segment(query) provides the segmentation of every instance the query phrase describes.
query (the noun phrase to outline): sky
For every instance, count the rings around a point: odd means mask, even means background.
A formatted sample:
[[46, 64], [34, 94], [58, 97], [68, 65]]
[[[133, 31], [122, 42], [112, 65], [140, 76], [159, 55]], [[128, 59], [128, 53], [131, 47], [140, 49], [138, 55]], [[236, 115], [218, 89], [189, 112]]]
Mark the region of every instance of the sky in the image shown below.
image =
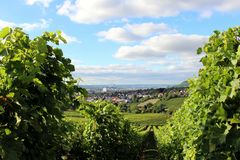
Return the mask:
[[210, 35], [216, 30], [223, 31], [231, 27], [239, 26], [240, 22], [240, 0], [5, 0], [1, 1], [0, 28], [7, 26], [14, 27], [20, 27], [32, 37], [40, 35], [45, 31], [54, 31], [61, 30], [63, 35], [68, 42], [59, 46], [64, 52], [64, 56], [70, 58], [75, 67], [74, 77], [82, 79], [81, 84], [177, 84], [197, 75], [198, 71], [201, 67], [200, 58], [205, 55], [196, 55], [196, 49], [206, 43]]

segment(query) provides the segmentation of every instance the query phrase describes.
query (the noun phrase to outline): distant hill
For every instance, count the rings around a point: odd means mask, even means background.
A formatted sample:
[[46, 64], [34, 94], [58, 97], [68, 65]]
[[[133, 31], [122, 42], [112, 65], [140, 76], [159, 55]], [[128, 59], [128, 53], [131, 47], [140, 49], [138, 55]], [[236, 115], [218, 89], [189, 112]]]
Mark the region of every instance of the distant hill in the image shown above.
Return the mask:
[[113, 85], [109, 84], [110, 85], [80, 85], [81, 87], [91, 90], [103, 90], [101, 89], [106, 88], [108, 90], [132, 90], [145, 89], [149, 89], [154, 88], [152, 89], [161, 88], [167, 88], [167, 87], [172, 85], [168, 84], [118, 84], [114, 85], [113, 83]]
[[180, 88], [189, 87], [189, 83], [186, 81], [184, 81], [179, 84], [172, 87], [175, 87]]

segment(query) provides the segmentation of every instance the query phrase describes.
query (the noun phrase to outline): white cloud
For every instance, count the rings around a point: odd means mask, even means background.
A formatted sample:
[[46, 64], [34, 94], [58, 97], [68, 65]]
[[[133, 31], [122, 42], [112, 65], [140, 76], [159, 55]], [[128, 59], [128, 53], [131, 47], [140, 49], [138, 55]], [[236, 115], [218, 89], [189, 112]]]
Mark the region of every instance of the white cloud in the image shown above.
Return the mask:
[[99, 40], [110, 40], [118, 42], [131, 42], [136, 41], [142, 39], [142, 37], [132, 34], [134, 33], [129, 32], [123, 28], [117, 27], [113, 27], [115, 28], [112, 28], [107, 31], [102, 31], [97, 34], [100, 38], [101, 37], [103, 38]]
[[113, 27], [106, 31], [102, 31], [97, 34], [100, 37], [104, 40], [110, 40], [118, 42], [130, 42], [142, 40], [147, 37], [157, 34], [164, 33], [175, 33], [176, 31], [168, 26], [167, 24], [163, 23], [156, 23], [148, 22], [150, 23], [132, 24], [128, 24], [122, 27]]
[[0, 19], [0, 28], [2, 28], [8, 26], [12, 27], [16, 25], [15, 23], [6, 21]]
[[27, 5], [31, 5], [38, 4], [42, 5], [42, 6], [47, 8], [48, 6], [49, 8], [50, 3], [54, 0], [25, 0], [25, 2]]
[[155, 33], [172, 33], [177, 31], [173, 29], [168, 26], [167, 24], [163, 23], [155, 23], [149, 22], [151, 23], [134, 24], [129, 24], [124, 27], [134, 34], [137, 35], [144, 37], [149, 36]]
[[57, 6], [58, 10], [57, 11], [58, 14], [63, 15], [70, 16], [71, 14], [71, 12], [76, 12], [73, 10], [76, 10], [76, 6], [74, 6], [70, 0], [68, 0], [64, 1], [64, 2], [61, 6]]
[[209, 17], [214, 12], [226, 12], [240, 9], [240, 2], [237, 0], [205, 0], [197, 1], [175, 0], [129, 0], [76, 0], [73, 2], [69, 0], [65, 0], [63, 4], [58, 7], [58, 14], [68, 16], [71, 20], [79, 23], [83, 23], [87, 24], [92, 23], [99, 23], [105, 21], [116, 19], [129, 18], [135, 18], [150, 17], [154, 18], [176, 16], [182, 12], [191, 11], [199, 13], [201, 17]]
[[240, 1], [238, 0], [227, 0], [229, 1], [225, 1], [225, 3], [220, 3], [220, 4], [217, 9], [217, 10], [225, 12], [227, 11], [231, 11], [236, 10], [234, 11], [239, 11], [240, 7]]
[[180, 58], [170, 62], [166, 59], [162, 60], [165, 61], [164, 64], [158, 64], [154, 62], [149, 62], [142, 65], [138, 65], [128, 64], [125, 65], [121, 64], [117, 64], [105, 66], [94, 66], [80, 65], [76, 66], [76, 70], [74, 74], [75, 77], [81, 77], [85, 84], [163, 84], [178, 83], [187, 79], [195, 75], [200, 66], [201, 66], [199, 62], [199, 58], [193, 58], [187, 57], [189, 58]]
[[18, 25], [25, 30], [30, 31], [30, 30], [41, 29], [45, 29], [49, 26], [49, 22], [47, 20], [43, 19], [41, 19], [40, 22], [34, 23], [23, 23]]
[[151, 70], [147, 70], [144, 66], [137, 66], [130, 64], [125, 65], [115, 64], [110, 64], [112, 65], [104, 66], [94, 66], [80, 65], [76, 67], [76, 72], [78, 72], [84, 74], [100, 74], [105, 73], [103, 74], [111, 73], [115, 73], [117, 74], [122, 73], [126, 73], [131, 74], [141, 72], [147, 72]]
[[66, 39], [67, 43], [81, 43], [81, 41], [77, 38], [73, 36], [68, 35], [64, 32], [62, 32], [62, 36]]
[[208, 38], [207, 36], [197, 35], [172, 34], [164, 34], [162, 35], [154, 36], [146, 40], [142, 41], [139, 45], [129, 46], [121, 46], [117, 51], [114, 56], [115, 57], [121, 59], [133, 60], [142, 59], [148, 59], [159, 58], [171, 55], [171, 54], [175, 54], [175, 56], [179, 56], [188, 55], [194, 54], [197, 48], [202, 46], [207, 40]]
[[129, 46], [123, 46], [119, 48], [115, 55], [116, 58], [130, 60], [143, 60], [144, 64], [140, 65], [135, 65], [131, 64], [125, 65], [92, 66], [80, 65], [76, 67], [76, 74], [80, 76], [86, 83], [91, 84], [95, 84], [99, 82], [102, 82], [110, 84], [129, 84], [127, 83], [136, 84], [142, 83], [148, 84], [152, 84], [156, 83], [161, 84], [178, 83], [194, 76], [202, 65], [201, 66], [200, 60], [203, 55], [196, 55], [195, 50], [206, 42], [208, 38], [207, 36], [197, 35], [171, 34], [161, 34], [163, 35], [154, 36], [143, 41], [139, 45]]
[[210, 18], [211, 17], [213, 13], [210, 11], [203, 11], [200, 15], [201, 18]]
[[5, 26], [12, 27], [19, 27], [23, 28], [23, 30], [27, 31], [31, 31], [37, 29], [46, 29], [49, 25], [49, 21], [45, 20], [46, 19], [41, 19], [40, 22], [32, 23], [17, 23], [6, 21], [0, 19], [0, 28], [7, 27]]

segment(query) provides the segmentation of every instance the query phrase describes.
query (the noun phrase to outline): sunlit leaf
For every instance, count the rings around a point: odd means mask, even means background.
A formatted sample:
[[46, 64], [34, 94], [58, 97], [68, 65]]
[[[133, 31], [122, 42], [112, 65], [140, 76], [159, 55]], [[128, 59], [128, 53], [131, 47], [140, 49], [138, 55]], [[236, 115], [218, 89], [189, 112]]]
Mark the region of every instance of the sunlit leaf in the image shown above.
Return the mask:
[[5, 132], [6, 135], [10, 135], [11, 134], [11, 130], [7, 128], [6, 127]]
[[3, 39], [10, 33], [11, 29], [8, 27], [3, 28], [0, 32], [0, 38], [4, 38]]

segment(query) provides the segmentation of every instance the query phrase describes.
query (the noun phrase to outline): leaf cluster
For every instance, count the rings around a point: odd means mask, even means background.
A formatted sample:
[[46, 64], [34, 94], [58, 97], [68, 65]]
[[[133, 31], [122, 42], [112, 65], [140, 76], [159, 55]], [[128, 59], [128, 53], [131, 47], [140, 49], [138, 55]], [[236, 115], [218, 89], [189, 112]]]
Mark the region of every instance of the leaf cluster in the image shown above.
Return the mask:
[[201, 60], [203, 66], [199, 71], [199, 76], [190, 80], [189, 81], [190, 86], [188, 91], [189, 95], [181, 109], [177, 111], [167, 125], [160, 129], [164, 130], [168, 130], [167, 135], [159, 134], [160, 137], [164, 135], [167, 141], [160, 141], [160, 146], [170, 147], [172, 150], [172, 157], [183, 159], [240, 159], [240, 131], [239, 127], [240, 123], [240, 89], [240, 38], [240, 27], [234, 27], [236, 28], [231, 28], [224, 32], [215, 31], [206, 44], [197, 50], [199, 55], [202, 51], [205, 55]]
[[0, 30], [0, 117], [0, 157], [4, 159], [37, 159], [52, 159], [56, 158], [56, 154], [59, 138], [62, 133], [60, 125], [63, 109], [68, 108], [74, 105], [73, 100], [80, 94], [85, 93], [85, 91], [77, 86], [71, 74], [74, 69], [70, 59], [64, 57], [61, 49], [57, 47], [61, 41], [66, 42], [59, 32], [55, 33], [46, 31], [43, 35], [30, 39], [28, 35], [23, 32], [21, 28], [16, 28], [12, 29], [7, 27]]
[[97, 101], [99, 102], [85, 104], [82, 109], [85, 116], [89, 119], [85, 127], [83, 134], [84, 140], [87, 147], [86, 152], [90, 155], [90, 159], [101, 159], [108, 160], [123, 159], [121, 160], [128, 159], [135, 159], [139, 148], [139, 137], [136, 132], [134, 132], [130, 126], [129, 122], [123, 118], [118, 109], [118, 108], [111, 103], [104, 101]]

